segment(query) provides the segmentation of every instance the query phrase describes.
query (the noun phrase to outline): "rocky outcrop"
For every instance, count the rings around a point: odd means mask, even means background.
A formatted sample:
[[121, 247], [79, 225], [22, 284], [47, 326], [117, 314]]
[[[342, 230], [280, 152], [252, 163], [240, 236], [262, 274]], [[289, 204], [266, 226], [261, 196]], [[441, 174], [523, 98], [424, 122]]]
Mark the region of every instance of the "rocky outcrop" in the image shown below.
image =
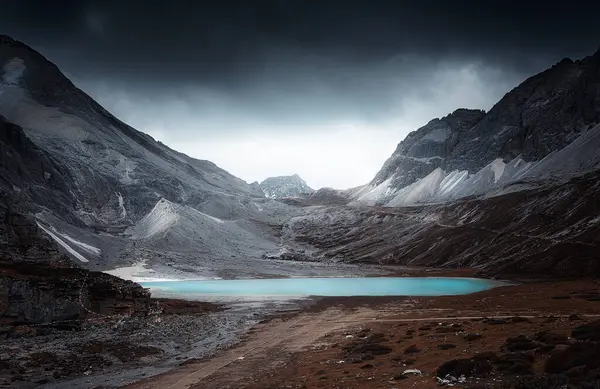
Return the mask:
[[292, 198], [310, 194], [314, 192], [299, 175], [295, 174], [290, 176], [286, 176], [270, 177], [266, 179], [259, 184], [261, 189], [267, 198], [277, 199], [286, 198]]
[[396, 191], [425, 177], [437, 168], [447, 171], [463, 171], [473, 174], [499, 158], [507, 162], [519, 157], [528, 162], [540, 160], [552, 152], [564, 148], [582, 133], [600, 122], [600, 51], [593, 55], [577, 61], [564, 59], [549, 69], [529, 78], [509, 92], [488, 112], [460, 109], [441, 119], [434, 119], [423, 127], [409, 134], [374, 178], [370, 185], [375, 186], [389, 179], [389, 188]]
[[89, 318], [99, 318], [116, 314], [147, 315], [149, 308], [150, 294], [139, 285], [107, 274], [74, 268], [69, 258], [59, 252], [54, 242], [28, 217], [16, 211], [11, 205], [11, 201], [5, 197], [0, 200], [0, 326], [7, 326], [39, 324], [72, 327], [77, 327]]
[[107, 316], [117, 315], [146, 315], [149, 311], [150, 293], [137, 284], [98, 272], [90, 272], [81, 269], [56, 267], [48, 265], [28, 265], [2, 260], [0, 264], [0, 325], [8, 326], [39, 324], [62, 327], [78, 327], [87, 319], [102, 319]]
[[398, 188], [404, 187], [429, 174], [437, 168], [446, 166], [446, 159], [450, 156], [457, 145], [464, 137], [464, 133], [484, 118], [485, 112], [481, 110], [459, 109], [443, 118], [431, 120], [428, 124], [409, 134], [397, 147], [392, 156], [388, 159], [372, 181], [371, 185], [378, 185], [391, 177], [390, 186]]

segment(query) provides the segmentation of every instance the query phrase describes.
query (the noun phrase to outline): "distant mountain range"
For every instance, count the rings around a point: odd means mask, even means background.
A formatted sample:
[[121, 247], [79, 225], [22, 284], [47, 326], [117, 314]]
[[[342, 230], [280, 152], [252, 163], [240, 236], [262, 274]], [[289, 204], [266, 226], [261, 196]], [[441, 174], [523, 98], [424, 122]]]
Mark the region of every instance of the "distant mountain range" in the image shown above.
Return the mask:
[[267, 198], [275, 199], [299, 197], [303, 195], [309, 195], [314, 192], [299, 175], [295, 174], [290, 176], [286, 176], [270, 177], [261, 182], [259, 185]]

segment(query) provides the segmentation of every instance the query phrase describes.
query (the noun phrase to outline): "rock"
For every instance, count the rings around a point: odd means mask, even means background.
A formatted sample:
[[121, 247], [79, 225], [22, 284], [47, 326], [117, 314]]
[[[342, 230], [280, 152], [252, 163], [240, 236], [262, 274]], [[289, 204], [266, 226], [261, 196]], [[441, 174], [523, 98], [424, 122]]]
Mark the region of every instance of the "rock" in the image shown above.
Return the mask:
[[504, 351], [513, 352], [518, 351], [522, 351], [533, 350], [542, 347], [540, 343], [532, 340], [523, 335], [519, 335], [519, 336], [507, 339], [505, 343], [501, 348]]
[[417, 369], [408, 369], [400, 373], [404, 376], [416, 375], [420, 376], [423, 375], [423, 372]]
[[397, 374], [392, 377], [395, 380], [403, 380], [408, 378], [408, 375], [405, 375], [402, 373], [398, 374]]
[[504, 355], [499, 356], [497, 360], [493, 363], [497, 370], [499, 372], [503, 374], [518, 375], [533, 374], [533, 369], [534, 355], [527, 353], [509, 353]]
[[453, 377], [458, 377], [462, 376], [469, 377], [473, 376], [482, 377], [489, 375], [493, 370], [492, 362], [494, 362], [499, 358], [493, 353], [487, 353], [483, 354], [479, 354], [467, 359], [457, 359], [446, 362], [439, 367], [436, 373], [437, 377], [443, 378], [449, 375]]
[[422, 350], [416, 345], [414, 344], [408, 347], [404, 350], [404, 354], [413, 354], [418, 353]]
[[442, 350], [448, 350], [456, 348], [456, 345], [448, 343], [446, 343], [438, 345], [438, 348]]
[[555, 350], [550, 356], [546, 362], [544, 370], [548, 373], [555, 374], [562, 374], [568, 371], [575, 372], [572, 369], [579, 367], [585, 367], [582, 369], [577, 371], [583, 374], [585, 372], [600, 368], [600, 343], [583, 342], [573, 344], [562, 350]]
[[454, 328], [454, 327], [449, 326], [447, 327], [439, 327], [435, 329], [435, 332], [438, 333], [454, 333], [458, 331], [458, 328]]
[[559, 389], [572, 388], [569, 384], [569, 377], [562, 375], [535, 374], [537, 375], [528, 375], [512, 380], [510, 388], [527, 389]]
[[461, 376], [457, 378], [453, 376], [449, 375], [447, 375], [443, 378], [439, 377], [436, 377], [437, 382], [439, 386], [452, 386], [450, 387], [466, 382], [466, 378], [465, 376]]
[[305, 181], [300, 178], [296, 173], [295, 175], [289, 176], [270, 177], [261, 182], [259, 185], [266, 197], [275, 199], [299, 197], [312, 194], [315, 191], [307, 185]]
[[568, 336], [564, 333], [556, 331], [542, 331], [535, 334], [534, 337], [536, 341], [547, 344], [551, 345], [566, 344], [570, 344]]
[[600, 341], [600, 320], [599, 320], [583, 325], [577, 327], [573, 329], [571, 334], [572, 338], [579, 340], [594, 341]]
[[379, 333], [368, 336], [366, 338], [358, 339], [343, 347], [345, 354], [344, 359], [347, 360], [354, 361], [351, 363], [357, 363], [361, 361], [369, 360], [373, 359], [375, 355], [382, 355], [391, 353], [394, 350], [388, 346], [380, 344], [379, 342], [386, 341], [384, 334]]
[[478, 333], [467, 333], [463, 335], [463, 338], [469, 342], [481, 339], [484, 336]]

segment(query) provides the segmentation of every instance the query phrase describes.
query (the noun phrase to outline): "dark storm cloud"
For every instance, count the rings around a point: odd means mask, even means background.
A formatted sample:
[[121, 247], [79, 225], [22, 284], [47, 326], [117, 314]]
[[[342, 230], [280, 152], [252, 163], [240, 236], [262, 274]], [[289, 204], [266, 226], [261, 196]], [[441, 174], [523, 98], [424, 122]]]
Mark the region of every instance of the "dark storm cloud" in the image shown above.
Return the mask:
[[166, 72], [156, 81], [187, 80], [191, 77], [204, 82], [237, 84], [246, 80], [246, 74], [262, 73], [276, 55], [283, 55], [294, 60], [316, 55], [323, 61], [362, 64], [389, 58], [399, 53], [414, 53], [437, 58], [452, 55], [458, 55], [502, 62], [525, 72], [538, 69], [541, 61], [554, 60], [563, 56], [582, 56], [597, 48], [600, 40], [596, 21], [600, 5], [573, 1], [555, 7], [554, 3], [495, 1], [344, 1], [286, 0], [152, 1], [84, 1], [9, 0], [3, 2], [0, 22], [9, 32], [40, 47], [71, 52], [71, 58], [60, 58], [69, 69], [84, 66], [103, 75], [156, 78], [158, 70]]
[[597, 21], [600, 3], [572, 1], [556, 6], [551, 2], [472, 1], [314, 0], [238, 0], [168, 1], [4, 0], [0, 2], [0, 31], [24, 41], [43, 53], [81, 87], [122, 120], [176, 148], [197, 157], [209, 159], [249, 181], [272, 175], [298, 173], [316, 188], [323, 185], [347, 187], [367, 182], [408, 132], [459, 107], [489, 109], [499, 98], [522, 80], [567, 56], [577, 58], [592, 54], [600, 44], [600, 32]]

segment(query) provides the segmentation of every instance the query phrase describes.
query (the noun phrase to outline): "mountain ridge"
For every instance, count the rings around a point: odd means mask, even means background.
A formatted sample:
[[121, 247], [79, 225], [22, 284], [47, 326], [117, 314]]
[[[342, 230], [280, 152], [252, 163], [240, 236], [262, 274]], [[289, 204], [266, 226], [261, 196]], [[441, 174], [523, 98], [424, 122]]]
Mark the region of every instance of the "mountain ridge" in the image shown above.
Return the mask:
[[[444, 183], [453, 187], [466, 186], [449, 199], [469, 195], [480, 194], [520, 178], [523, 172], [537, 163], [566, 147], [600, 123], [600, 50], [592, 55], [576, 61], [566, 58], [547, 69], [528, 78], [508, 92], [487, 112], [478, 110], [460, 109], [440, 119], [433, 119], [424, 126], [410, 133], [398, 146], [369, 184], [346, 192], [351, 199], [366, 205], [404, 205], [416, 202], [444, 200], [437, 194], [413, 197], [415, 201], [404, 201], [401, 192], [414, 191], [416, 185], [438, 186]], [[484, 188], [472, 186], [476, 175], [486, 175], [485, 170], [504, 171], [506, 165], [515, 176], [494, 177], [493, 184]]]
[[[265, 198], [261, 190], [232, 175], [211, 162], [195, 159], [173, 150], [117, 119], [65, 77], [58, 68], [39, 53], [21, 42], [2, 36], [0, 42], [0, 125], [7, 130], [0, 137], [0, 148], [3, 152], [3, 162], [0, 166], [0, 190], [7, 196], [20, 199], [23, 210], [55, 239], [63, 253], [68, 254], [77, 266], [102, 270], [145, 261], [169, 271], [180, 270], [167, 267], [167, 263], [181, 263], [183, 272], [190, 271], [189, 263], [195, 262], [210, 275], [228, 270], [224, 260], [240, 256], [250, 271], [260, 272], [258, 264], [265, 250], [272, 250], [277, 239], [272, 228], [296, 210], [285, 204]], [[163, 236], [144, 236], [128, 235], [163, 199], [181, 206], [184, 223], [172, 223]], [[191, 230], [206, 231], [208, 235], [190, 241], [189, 251], [178, 252], [181, 248], [170, 245], [168, 236], [178, 236], [191, 228], [189, 223], [199, 223]], [[224, 246], [223, 240], [208, 232], [212, 227], [204, 223], [211, 218], [225, 221], [223, 231], [233, 231], [242, 238]], [[83, 249], [93, 247], [98, 254], [92, 256]], [[14, 160], [21, 160], [26, 169], [22, 169]], [[175, 247], [165, 253], [163, 247]]]

